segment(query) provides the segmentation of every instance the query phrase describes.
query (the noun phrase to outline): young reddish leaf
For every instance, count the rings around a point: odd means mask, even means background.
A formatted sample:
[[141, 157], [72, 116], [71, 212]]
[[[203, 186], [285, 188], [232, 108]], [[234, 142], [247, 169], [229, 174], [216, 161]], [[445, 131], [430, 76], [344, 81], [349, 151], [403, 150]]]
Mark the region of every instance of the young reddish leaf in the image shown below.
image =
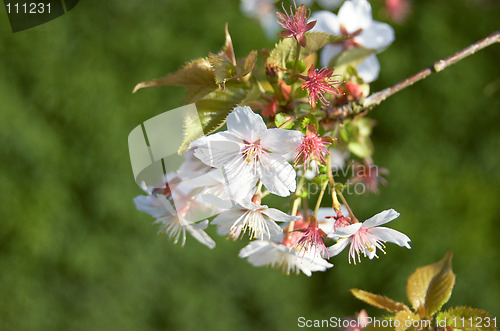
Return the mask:
[[225, 28], [225, 43], [218, 55], [224, 56], [226, 58], [231, 62], [233, 66], [236, 66], [236, 62], [234, 50], [231, 37], [228, 30], [228, 24], [226, 21]]
[[480, 330], [489, 331], [498, 330], [496, 327], [496, 322], [487, 311], [479, 309], [463, 306], [455, 307], [440, 313], [436, 316], [436, 324], [439, 326], [449, 326], [456, 329], [475, 330]]
[[187, 88], [187, 103], [196, 101], [217, 88], [214, 79], [213, 71], [208, 60], [208, 59], [201, 58], [187, 63], [177, 71], [169, 74], [163, 78], [146, 81], [140, 83], [135, 86], [132, 93], [136, 92], [140, 89], [149, 87], [172, 86], [182, 86]]
[[395, 330], [398, 331], [404, 331], [410, 329], [407, 325], [412, 326], [414, 322], [416, 326], [417, 324], [418, 323], [412, 321], [420, 321], [420, 317], [416, 314], [410, 311], [411, 310], [406, 310], [404, 311], [400, 311], [395, 314], [394, 319], [394, 323], [395, 325], [399, 325], [399, 327], [396, 326]]
[[452, 252], [450, 250], [439, 262], [418, 268], [415, 271], [407, 280], [407, 295], [415, 311], [422, 317], [431, 317], [442, 305], [448, 301], [455, 281], [455, 276], [451, 269]]
[[392, 313], [396, 313], [402, 311], [409, 311], [409, 308], [404, 304], [393, 300], [387, 297], [380, 295], [375, 294], [365, 291], [358, 289], [350, 289], [351, 293], [357, 298], [371, 305], [379, 308], [384, 309]]

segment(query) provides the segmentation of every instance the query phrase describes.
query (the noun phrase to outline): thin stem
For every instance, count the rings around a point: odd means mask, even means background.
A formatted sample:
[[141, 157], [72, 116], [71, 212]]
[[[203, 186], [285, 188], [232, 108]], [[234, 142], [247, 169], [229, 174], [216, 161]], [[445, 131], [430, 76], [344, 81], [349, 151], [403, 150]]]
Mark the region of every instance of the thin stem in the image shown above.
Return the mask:
[[351, 219], [354, 222], [352, 223], [357, 223], [359, 222], [355, 216], [354, 215], [351, 209], [346, 200], [341, 192], [338, 192], [338, 194], [340, 197], [342, 201], [346, 207], [350, 215]]
[[255, 193], [256, 194], [260, 194], [261, 192], [262, 185], [262, 181], [260, 180], [259, 179]]
[[322, 185], [319, 197], [318, 197], [314, 211], [314, 218], [318, 217], [317, 216], [318, 211], [322, 201], [324, 194], [324, 193], [329, 182], [327, 181], [325, 181]]
[[296, 50], [294, 66], [293, 75], [296, 76], [300, 73], [296, 72], [298, 71], [299, 60], [300, 56], [300, 49], [301, 47], [298, 40], [296, 40]]
[[331, 162], [331, 155], [327, 155], [327, 174], [329, 182], [331, 186], [331, 192], [333, 204], [333, 208], [338, 211], [340, 211], [341, 210], [339, 201], [338, 200], [336, 192], [336, 185], [335, 181], [333, 177]]
[[266, 190], [261, 194], [261, 198], [265, 198], [264, 197], [270, 194], [270, 191]]
[[[295, 198], [293, 202], [292, 207], [291, 216], [296, 216], [297, 214], [298, 208], [300, 204], [301, 198], [301, 193], [302, 187], [306, 179], [305, 176], [301, 177], [298, 184], [297, 183], [297, 188], [295, 194]], [[295, 221], [292, 221], [285, 227], [284, 232], [284, 236], [285, 240], [288, 238], [290, 231], [293, 231]]]
[[499, 30], [454, 54], [444, 59], [435, 62], [430, 66], [422, 70], [400, 82], [379, 92], [375, 93], [368, 97], [360, 100], [356, 102], [352, 102], [342, 106], [327, 110], [327, 116], [330, 118], [337, 118], [341, 119], [350, 118], [368, 111], [382, 102], [389, 97], [398, 92], [429, 76], [433, 73], [437, 73], [484, 48], [496, 43], [500, 42], [500, 30]]

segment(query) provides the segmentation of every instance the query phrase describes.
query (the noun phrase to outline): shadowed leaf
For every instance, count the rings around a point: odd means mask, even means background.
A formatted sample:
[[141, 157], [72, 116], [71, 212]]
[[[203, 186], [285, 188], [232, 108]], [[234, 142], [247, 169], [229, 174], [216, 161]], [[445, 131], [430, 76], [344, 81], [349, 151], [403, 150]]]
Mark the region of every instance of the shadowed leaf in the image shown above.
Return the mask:
[[228, 59], [223, 56], [210, 53], [208, 58], [211, 65], [214, 71], [214, 75], [216, 83], [219, 87], [219, 91], [224, 91], [226, 81], [231, 80], [242, 78], [248, 74], [252, 71], [256, 63], [257, 59], [257, 51], [251, 51], [249, 55], [245, 59], [241, 60], [242, 64], [235, 67]]
[[163, 78], [146, 81], [140, 83], [135, 86], [132, 93], [136, 92], [140, 89], [150, 87], [173, 86], [182, 86], [187, 88], [187, 103], [196, 101], [217, 88], [217, 86], [214, 81], [214, 75], [208, 59], [201, 58], [187, 63], [177, 71], [169, 74]]
[[332, 59], [329, 64], [330, 67], [335, 67], [335, 74], [343, 75], [347, 73], [350, 68], [355, 68], [365, 60], [369, 56], [376, 53], [377, 50], [360, 47], [355, 47], [341, 53]]
[[225, 124], [226, 119], [233, 109], [244, 100], [249, 91], [249, 87], [244, 84], [229, 84], [223, 93], [217, 90], [212, 92], [196, 103], [198, 118], [188, 117], [190, 116], [184, 118], [184, 139], [177, 153], [182, 154], [190, 148], [190, 143], [199, 138], [199, 131], [195, 128], [200, 127], [193, 125], [194, 121], [198, 121], [200, 122], [205, 135], [211, 134]]
[[228, 24], [226, 21], [225, 28], [225, 43], [218, 55], [224, 56], [226, 58], [231, 62], [233, 66], [236, 66], [236, 62], [233, 45], [232, 43], [232, 39], [229, 33], [228, 28]]
[[455, 275], [453, 274], [451, 266], [452, 253], [450, 250], [439, 262], [419, 268], [407, 279], [407, 295], [415, 311], [422, 317], [430, 317], [446, 303], [451, 295], [455, 280]]
[[499, 330], [496, 327], [496, 320], [493, 320], [490, 314], [486, 311], [469, 307], [461, 306], [459, 307], [455, 307], [440, 313], [436, 317], [436, 322], [438, 326], [448, 326], [459, 329], [474, 330], [482, 330], [486, 331]]
[[245, 76], [251, 72], [255, 66], [255, 65], [257, 61], [257, 51], [253, 50], [249, 54], [243, 61], [242, 65], [238, 65], [236, 68], [237, 73], [235, 77], [231, 77], [231, 79], [236, 78], [241, 78]]
[[219, 55], [214, 54], [209, 52], [208, 60], [213, 70], [214, 78], [215, 78], [215, 82], [219, 87], [220, 91], [224, 91], [225, 85], [226, 80], [236, 75], [236, 71], [234, 65], [226, 57]]
[[401, 311], [409, 311], [408, 307], [402, 303], [398, 302], [384, 296], [375, 294], [365, 291], [358, 289], [350, 289], [351, 293], [357, 298], [371, 305], [379, 308], [384, 309], [392, 313], [395, 313]]
[[[267, 64], [276, 65], [285, 69], [287, 62], [295, 60], [297, 43], [295, 39], [291, 38], [286, 38], [277, 43], [267, 59]], [[306, 47], [301, 48], [300, 53], [300, 58], [303, 59], [310, 54], [314, 53], [330, 43], [345, 39], [347, 38], [343, 36], [336, 36], [322, 32], [306, 32], [305, 34], [307, 42]]]

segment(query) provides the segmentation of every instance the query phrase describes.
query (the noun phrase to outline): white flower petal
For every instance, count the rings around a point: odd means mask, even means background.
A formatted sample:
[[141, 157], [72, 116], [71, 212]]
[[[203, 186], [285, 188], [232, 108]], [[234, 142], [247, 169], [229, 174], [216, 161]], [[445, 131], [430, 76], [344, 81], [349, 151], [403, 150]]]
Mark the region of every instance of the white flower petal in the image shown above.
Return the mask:
[[141, 195], [134, 198], [133, 200], [137, 209], [150, 215], [156, 218], [163, 216], [165, 214], [165, 210], [162, 207], [161, 203], [157, 200], [155, 196], [151, 195], [145, 196], [146, 195]]
[[363, 223], [358, 222], [345, 227], [339, 228], [327, 237], [338, 237], [342, 238], [349, 237], [355, 233], [362, 227]]
[[333, 58], [341, 53], [344, 49], [342, 45], [336, 44], [330, 44], [325, 46], [321, 52], [321, 65], [325, 67], [329, 66], [330, 62]]
[[238, 255], [241, 258], [245, 258], [256, 253], [261, 250], [266, 250], [270, 248], [269, 246], [269, 242], [265, 241], [252, 241], [246, 246], [242, 249], [240, 251]]
[[372, 82], [377, 79], [380, 71], [380, 64], [375, 54], [371, 54], [373, 55], [368, 56], [363, 62], [358, 65], [356, 69], [357, 69], [359, 77], [361, 77], [365, 83], [369, 83]]
[[242, 107], [238, 106], [228, 115], [227, 120], [227, 127], [229, 132], [242, 139], [248, 142], [252, 143], [260, 139], [261, 135], [262, 135], [268, 130], [261, 116], [253, 112], [251, 108], [247, 106]]
[[295, 258], [299, 261], [296, 262], [299, 269], [306, 275], [310, 277], [312, 274], [312, 272], [319, 271], [324, 271], [328, 268], [334, 267], [332, 266], [334, 265], [328, 262], [318, 255], [311, 257], [306, 256], [302, 257], [300, 255]]
[[186, 230], [198, 241], [211, 249], [213, 249], [216, 245], [213, 239], [204, 231], [202, 229], [196, 228], [194, 226], [186, 225]]
[[234, 202], [232, 200], [228, 200], [222, 199], [212, 194], [204, 194], [200, 196], [201, 200], [214, 206], [220, 210], [226, 210], [232, 208], [236, 206]]
[[402, 233], [396, 230], [384, 227], [375, 227], [377, 228], [372, 228], [367, 231], [381, 240], [394, 243], [402, 247], [406, 247], [411, 250], [409, 243], [411, 241], [409, 237]]
[[336, 14], [328, 11], [318, 11], [313, 13], [311, 17], [311, 21], [316, 20], [316, 24], [311, 31], [324, 32], [335, 35], [340, 35], [340, 22]]
[[363, 228], [366, 228], [364, 229], [375, 227], [389, 222], [393, 220], [399, 216], [400, 214], [393, 209], [389, 209], [379, 213], [374, 216], [363, 222]]
[[296, 188], [296, 173], [292, 166], [280, 155], [270, 154], [266, 156], [265, 165], [260, 167], [261, 179], [265, 187], [272, 193], [284, 197], [289, 196], [291, 192], [294, 192]]
[[[222, 234], [226, 234], [229, 233], [229, 229], [238, 221], [242, 219], [243, 217], [247, 212], [246, 210], [234, 209], [230, 209], [218, 215], [211, 223], [219, 226]], [[227, 233], [226, 231], [227, 228]]]
[[269, 208], [262, 210], [262, 213], [266, 215], [272, 219], [279, 222], [286, 222], [295, 221], [300, 219], [300, 217], [295, 216], [291, 216], [277, 209], [272, 208]]
[[267, 241], [252, 241], [249, 245], [245, 247], [240, 251], [239, 256], [243, 258], [248, 258], [248, 262], [255, 266], [264, 266], [269, 265], [273, 266], [283, 260], [281, 252], [277, 249], [275, 244], [271, 242]]
[[351, 1], [346, 1], [339, 10], [338, 15], [340, 22], [344, 25], [346, 29], [349, 34], [353, 33], [359, 29], [364, 29], [368, 27], [372, 24], [372, 17], [371, 6], [367, 0], [355, 0]]
[[223, 168], [224, 172], [224, 183], [227, 194], [232, 200], [241, 200], [246, 198], [256, 190], [254, 188], [259, 178], [254, 174], [251, 166], [241, 158], [237, 158], [234, 162], [228, 165]]
[[334, 245], [327, 248], [329, 256], [332, 257], [337, 255], [344, 250], [351, 241], [351, 239], [349, 238], [345, 238], [341, 239], [335, 244]]
[[191, 143], [191, 146], [196, 147], [193, 154], [204, 163], [215, 168], [220, 168], [233, 160], [239, 153], [242, 146], [242, 142], [232, 134], [227, 132], [221, 132], [203, 137]]
[[395, 37], [394, 31], [392, 27], [385, 23], [374, 21], [368, 28], [363, 30], [361, 34], [354, 39], [359, 43], [367, 48], [376, 49], [380, 51], [386, 48], [394, 41]]
[[283, 155], [295, 150], [302, 142], [304, 135], [300, 131], [292, 130], [279, 129], [273, 128], [275, 129], [268, 129], [263, 135], [261, 139], [261, 145], [265, 150]]

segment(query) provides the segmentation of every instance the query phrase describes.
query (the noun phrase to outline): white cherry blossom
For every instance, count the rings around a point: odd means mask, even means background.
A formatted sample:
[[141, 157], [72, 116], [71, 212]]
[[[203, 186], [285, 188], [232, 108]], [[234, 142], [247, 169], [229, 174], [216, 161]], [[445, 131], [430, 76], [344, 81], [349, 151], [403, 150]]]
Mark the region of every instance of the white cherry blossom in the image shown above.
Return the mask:
[[283, 244], [267, 240], [262, 241], [252, 241], [239, 252], [239, 257], [243, 258], [247, 258], [248, 262], [255, 266], [269, 266], [274, 268], [281, 267], [284, 273], [288, 274], [293, 273], [299, 274], [301, 270], [306, 276], [311, 276], [313, 271], [323, 271], [334, 266], [322, 258], [319, 253], [315, 253], [314, 250], [304, 251], [297, 251]]
[[352, 259], [356, 265], [356, 258], [361, 263], [360, 256], [361, 253], [371, 259], [378, 257], [375, 250], [379, 249], [385, 254], [385, 242], [391, 242], [403, 247], [411, 248], [409, 244], [410, 238], [398, 231], [384, 227], [380, 227], [380, 225], [387, 223], [397, 218], [400, 214], [392, 209], [381, 212], [362, 223], [358, 222], [344, 227], [338, 228], [328, 236], [338, 240], [336, 244], [328, 248], [329, 255], [332, 256], [338, 255], [350, 243], [351, 245], [349, 251], [349, 264]]
[[196, 148], [194, 152], [196, 157], [209, 166], [223, 169], [229, 193], [235, 198], [245, 198], [255, 186], [259, 178], [265, 187], [272, 193], [281, 196], [287, 196], [296, 189], [296, 174], [293, 168], [283, 157], [299, 146], [303, 138], [303, 134], [299, 131], [280, 129], [268, 129], [262, 118], [249, 107], [236, 107], [227, 118], [227, 131], [217, 133], [203, 137], [191, 143]]
[[[288, 222], [300, 219], [300, 217], [291, 216], [277, 209], [271, 208], [265, 205], [261, 205], [248, 199], [233, 202], [233, 207], [228, 209], [217, 216], [211, 223], [218, 225], [218, 233], [223, 235], [228, 234], [234, 239], [237, 239], [240, 235], [248, 230], [250, 238], [257, 238], [263, 240], [266, 236], [268, 240], [273, 236], [278, 236], [283, 234], [282, 228], [275, 222]], [[215, 204], [219, 203], [212, 198]], [[225, 206], [218, 204], [221, 208]]]
[[[371, 6], [367, 0], [347, 0], [341, 7], [337, 15], [328, 11], [321, 11], [315, 12], [310, 19], [318, 21], [312, 31], [321, 31], [336, 35], [353, 36], [349, 40], [325, 46], [321, 53], [321, 62], [323, 66], [328, 66], [331, 59], [344, 51], [354, 47], [363, 47], [377, 50], [379, 53], [389, 46], [394, 40], [394, 31], [390, 25], [372, 20]], [[358, 75], [367, 83], [377, 80], [380, 69], [380, 65], [375, 54], [371, 54], [362, 63], [357, 66]]]
[[176, 211], [171, 202], [167, 199], [166, 195], [172, 197], [171, 192], [175, 188], [168, 188], [168, 193], [164, 194], [154, 194], [152, 189], [146, 188], [146, 192], [150, 195], [141, 195], [134, 198], [134, 202], [137, 209], [146, 213], [155, 218], [154, 224], [160, 224], [159, 234], [164, 234], [174, 239], [174, 243], [177, 243], [180, 238], [182, 247], [186, 240], [186, 231], [201, 243], [210, 248], [215, 248], [215, 242], [208, 236], [204, 230], [208, 225], [208, 219], [197, 223], [190, 221], [188, 214], [190, 210], [194, 210], [193, 205], [193, 201], [188, 202], [189, 198], [184, 201], [179, 199], [175, 200], [177, 209]]

